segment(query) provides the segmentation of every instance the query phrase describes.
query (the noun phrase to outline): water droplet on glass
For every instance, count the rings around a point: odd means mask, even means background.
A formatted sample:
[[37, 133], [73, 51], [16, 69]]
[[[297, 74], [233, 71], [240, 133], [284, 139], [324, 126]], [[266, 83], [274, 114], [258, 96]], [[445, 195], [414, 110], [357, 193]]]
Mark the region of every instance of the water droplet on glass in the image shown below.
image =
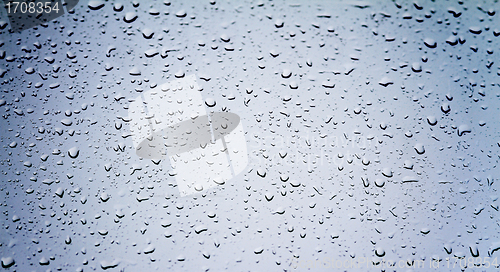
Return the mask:
[[385, 256], [385, 250], [380, 247], [378, 247], [375, 251], [375, 255], [378, 257], [382, 257]]
[[78, 157], [80, 151], [79, 148], [75, 147], [73, 147], [69, 149], [68, 152], [69, 157], [74, 159]]
[[425, 149], [423, 144], [421, 143], [417, 143], [414, 147], [414, 148], [418, 155], [419, 153], [420, 155], [425, 153]]
[[113, 10], [116, 12], [120, 12], [123, 11], [124, 5], [121, 3], [115, 3], [113, 6]]
[[129, 74], [133, 76], [137, 76], [141, 75], [141, 71], [138, 69], [140, 68], [134, 67], [131, 70], [130, 68]]
[[284, 26], [284, 21], [280, 19], [277, 19], [275, 22], [275, 26], [276, 28], [280, 28]]
[[216, 105], [216, 101], [212, 98], [206, 98], [205, 100], [205, 104], [209, 107], [214, 107]]
[[393, 171], [391, 169], [387, 168], [383, 168], [382, 170], [382, 174], [386, 177], [392, 177], [393, 175]]
[[102, 193], [101, 193], [100, 197], [101, 201], [105, 202], [109, 200], [110, 197], [108, 193], [104, 192]]
[[220, 38], [221, 40], [225, 42], [229, 42], [230, 40], [229, 36], [226, 34], [222, 34]]
[[103, 2], [99, 1], [89, 1], [88, 3], [88, 7], [92, 10], [98, 10], [105, 6], [105, 4]]
[[424, 41], [424, 43], [427, 47], [432, 48], [436, 48], [437, 46], [437, 44], [435, 40], [431, 38], [425, 38]]
[[11, 257], [2, 257], [1, 260], [1, 264], [3, 268], [8, 268], [14, 265], [15, 264], [15, 260]]
[[257, 169], [257, 175], [263, 178], [266, 176], [266, 170], [262, 168], [258, 168], [260, 169]]
[[466, 133], [470, 133], [471, 131], [470, 127], [468, 125], [464, 124], [463, 124], [459, 126], [457, 131], [458, 135], [458, 136], [462, 136], [466, 134]]
[[428, 124], [433, 126], [437, 124], [437, 120], [435, 116], [428, 116], [427, 118]]
[[282, 73], [282, 77], [285, 78], [289, 78], [292, 74], [292, 72], [288, 69], [284, 69]]
[[131, 23], [135, 21], [138, 17], [136, 13], [134, 12], [128, 12], [124, 15], [123, 20], [127, 23]]
[[375, 182], [374, 182], [377, 187], [383, 187], [385, 185], [385, 181], [382, 179], [376, 179]]
[[153, 37], [154, 33], [152, 29], [148, 28], [144, 28], [142, 31], [143, 37], [146, 39], [151, 39]]
[[187, 14], [185, 10], [179, 10], [175, 15], [180, 18], [186, 17]]
[[218, 185], [222, 185], [226, 182], [220, 177], [217, 177], [213, 179], [213, 182], [217, 184]]

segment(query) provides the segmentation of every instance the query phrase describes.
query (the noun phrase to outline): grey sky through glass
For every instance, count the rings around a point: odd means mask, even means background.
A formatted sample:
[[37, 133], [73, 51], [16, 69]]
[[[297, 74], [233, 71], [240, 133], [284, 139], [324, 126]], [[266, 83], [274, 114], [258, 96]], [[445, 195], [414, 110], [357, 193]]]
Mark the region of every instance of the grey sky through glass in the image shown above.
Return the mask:
[[[498, 218], [500, 85], [499, 42], [500, 36], [499, 3], [487, 1], [206, 1], [81, 1], [70, 11], [48, 23], [14, 33], [4, 12], [0, 20], [0, 169], [0, 254], [2, 270], [9, 271], [328, 271], [497, 271], [500, 244]], [[161, 90], [177, 82], [188, 85]]]

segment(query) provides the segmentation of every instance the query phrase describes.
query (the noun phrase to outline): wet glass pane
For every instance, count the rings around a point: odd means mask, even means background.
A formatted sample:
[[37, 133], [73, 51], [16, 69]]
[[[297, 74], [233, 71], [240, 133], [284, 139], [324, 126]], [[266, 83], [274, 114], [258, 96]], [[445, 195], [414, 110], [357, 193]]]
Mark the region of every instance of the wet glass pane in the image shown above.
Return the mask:
[[[48, 21], [20, 27], [10, 20], [24, 14], [12, 14], [14, 1], [5, 1], [0, 9], [0, 257], [3, 271], [468, 271], [497, 271], [500, 263], [499, 179], [500, 141], [500, 37], [499, 3], [495, 1], [321, 1], [236, 1], [202, 0], [194, 1], [49, 1], [49, 8], [60, 2], [59, 13], [50, 15], [46, 7], [33, 6], [34, 18], [45, 11]], [[30, 13], [30, 1], [18, 1], [18, 13]]]

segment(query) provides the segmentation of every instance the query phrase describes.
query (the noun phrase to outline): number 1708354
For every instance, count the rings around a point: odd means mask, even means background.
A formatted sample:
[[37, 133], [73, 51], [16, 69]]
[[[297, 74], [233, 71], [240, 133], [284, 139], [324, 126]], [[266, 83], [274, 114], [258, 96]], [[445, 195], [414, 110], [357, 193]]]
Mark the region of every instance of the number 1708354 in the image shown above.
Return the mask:
[[36, 14], [44, 13], [59, 12], [59, 7], [58, 2], [30, 2], [29, 3], [25, 2], [14, 2], [9, 1], [5, 6], [7, 10], [8, 14], [19, 13], [25, 14], [26, 13]]

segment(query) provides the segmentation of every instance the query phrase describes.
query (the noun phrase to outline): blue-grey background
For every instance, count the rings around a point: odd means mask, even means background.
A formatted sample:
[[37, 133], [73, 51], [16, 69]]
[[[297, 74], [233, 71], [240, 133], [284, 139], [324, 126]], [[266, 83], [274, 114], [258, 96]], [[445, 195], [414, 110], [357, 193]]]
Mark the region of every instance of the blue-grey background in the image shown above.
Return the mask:
[[[42, 26], [11, 34], [5, 17], [0, 18], [0, 107], [1, 164], [0, 197], [0, 256], [7, 271], [147, 271], [294, 271], [297, 263], [332, 260], [376, 263], [425, 260], [425, 269], [392, 268], [385, 271], [429, 271], [432, 260], [441, 260], [439, 271], [461, 271], [459, 265], [452, 269], [452, 257], [498, 257], [500, 245], [498, 212], [500, 129], [499, 4], [495, 1], [200, 1], [132, 1], [80, 2], [74, 10]], [[246, 133], [250, 164], [244, 172], [217, 189], [195, 196], [180, 198], [169, 160], [153, 161], [139, 158], [132, 147], [127, 107], [141, 93], [178, 77], [195, 73], [203, 98], [216, 100], [214, 110], [238, 113]], [[484, 264], [466, 271], [494, 271], [498, 268]], [[377, 271], [383, 268], [342, 268], [347, 271]], [[311, 270], [333, 270], [317, 266]]]

